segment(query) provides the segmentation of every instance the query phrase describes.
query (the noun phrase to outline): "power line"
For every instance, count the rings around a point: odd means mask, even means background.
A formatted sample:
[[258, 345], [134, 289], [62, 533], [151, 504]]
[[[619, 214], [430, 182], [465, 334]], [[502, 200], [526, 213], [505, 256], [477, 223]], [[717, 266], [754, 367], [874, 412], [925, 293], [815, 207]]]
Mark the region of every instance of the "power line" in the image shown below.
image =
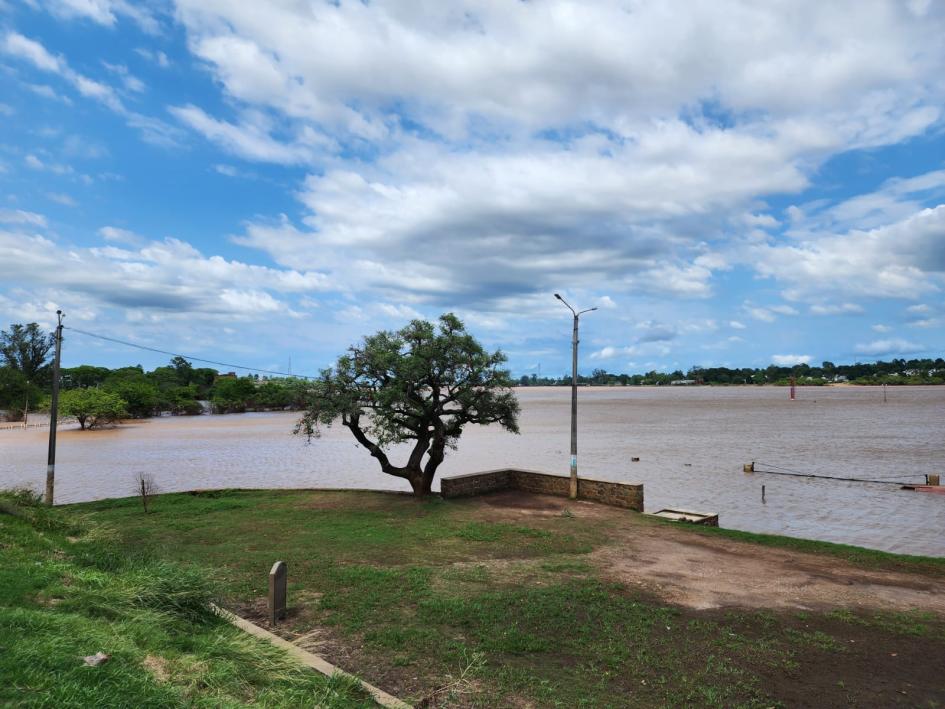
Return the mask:
[[122, 345], [147, 351], [181, 358], [192, 361], [230, 368], [275, 375], [313, 380], [317, 378], [312, 376], [295, 374], [221, 362], [168, 351], [133, 343], [67, 326], [62, 328], [81, 334], [98, 339]]

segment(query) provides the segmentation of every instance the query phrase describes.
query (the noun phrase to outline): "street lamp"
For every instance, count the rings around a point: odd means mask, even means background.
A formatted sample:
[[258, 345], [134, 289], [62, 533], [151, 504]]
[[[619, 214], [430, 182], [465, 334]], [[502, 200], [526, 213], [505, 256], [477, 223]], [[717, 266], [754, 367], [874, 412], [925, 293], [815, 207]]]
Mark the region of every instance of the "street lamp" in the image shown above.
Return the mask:
[[578, 490], [577, 465], [577, 384], [578, 340], [579, 316], [598, 309], [593, 308], [577, 311], [564, 300], [560, 294], [554, 293], [555, 298], [562, 302], [573, 313], [572, 363], [571, 425], [570, 464], [570, 499], [576, 499]]

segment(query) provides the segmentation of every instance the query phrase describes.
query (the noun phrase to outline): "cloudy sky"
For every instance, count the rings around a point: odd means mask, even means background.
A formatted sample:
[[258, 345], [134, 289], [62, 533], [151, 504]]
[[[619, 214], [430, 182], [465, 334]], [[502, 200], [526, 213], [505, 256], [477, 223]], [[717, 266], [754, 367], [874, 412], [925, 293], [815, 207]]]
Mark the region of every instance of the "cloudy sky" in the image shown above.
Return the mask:
[[[943, 355], [945, 338], [945, 3], [936, 0], [648, 1], [322, 2], [315, 0], [133, 2], [129, 0], [0, 0], [0, 323], [36, 321], [49, 326], [57, 306], [75, 327], [163, 349], [259, 367], [314, 373], [365, 333], [454, 310], [485, 343], [505, 349], [514, 373], [560, 374], [569, 368], [570, 315], [551, 295], [558, 290], [580, 308], [600, 308], [582, 320], [581, 368], [631, 372], [703, 365], [744, 366]], [[167, 359], [69, 333], [64, 363], [157, 365]]]

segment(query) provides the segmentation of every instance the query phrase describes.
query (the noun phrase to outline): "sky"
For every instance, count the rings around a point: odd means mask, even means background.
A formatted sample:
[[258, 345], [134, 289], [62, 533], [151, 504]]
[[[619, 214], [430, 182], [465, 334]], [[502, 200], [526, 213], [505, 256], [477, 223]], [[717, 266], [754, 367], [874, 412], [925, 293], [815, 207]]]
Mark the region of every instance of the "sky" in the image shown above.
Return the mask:
[[[945, 340], [945, 3], [938, 0], [627, 1], [263, 1], [0, 0], [0, 324], [35, 321], [50, 328], [61, 308], [68, 326], [164, 350], [278, 371], [315, 374], [365, 334], [454, 311], [485, 345], [506, 351], [513, 374], [562, 375], [570, 370], [571, 314], [552, 294], [579, 308], [599, 308], [581, 318], [580, 369], [628, 373], [705, 366], [752, 366], [943, 356]], [[160, 366], [169, 358], [66, 331], [63, 364]]]

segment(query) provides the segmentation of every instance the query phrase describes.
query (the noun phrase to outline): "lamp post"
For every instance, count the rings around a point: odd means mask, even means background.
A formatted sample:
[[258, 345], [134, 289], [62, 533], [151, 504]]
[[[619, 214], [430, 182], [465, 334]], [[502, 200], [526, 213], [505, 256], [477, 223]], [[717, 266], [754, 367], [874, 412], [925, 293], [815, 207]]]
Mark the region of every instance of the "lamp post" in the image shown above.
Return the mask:
[[570, 499], [576, 499], [578, 491], [577, 464], [577, 375], [579, 318], [582, 314], [596, 310], [597, 308], [593, 308], [577, 311], [564, 300], [560, 294], [554, 293], [555, 298], [562, 302], [573, 313], [572, 361], [571, 423], [570, 460]]

